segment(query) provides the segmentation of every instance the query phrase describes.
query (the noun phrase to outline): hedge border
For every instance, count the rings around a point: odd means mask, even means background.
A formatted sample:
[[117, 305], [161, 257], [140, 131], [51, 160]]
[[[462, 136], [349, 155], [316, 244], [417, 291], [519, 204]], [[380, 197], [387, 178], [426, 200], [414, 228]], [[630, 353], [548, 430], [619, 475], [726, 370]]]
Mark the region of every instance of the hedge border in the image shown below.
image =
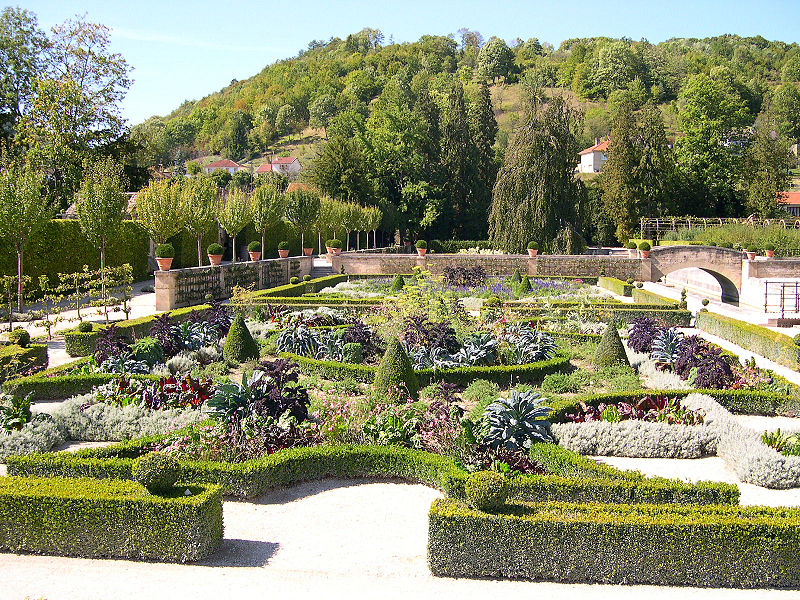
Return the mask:
[[672, 307], [676, 309], [679, 307], [679, 302], [663, 296], [654, 293], [644, 289], [634, 287], [631, 294], [635, 304], [638, 306], [649, 305], [657, 307], [668, 306]]
[[[547, 374], [564, 371], [570, 368], [569, 356], [562, 353], [551, 359], [523, 365], [509, 365], [464, 367], [452, 369], [425, 369], [416, 371], [421, 387], [437, 381], [467, 385], [476, 379], [486, 379], [500, 384], [540, 382]], [[378, 366], [355, 364], [350, 364], [333, 361], [320, 360], [289, 353], [280, 353], [281, 357], [290, 359], [296, 362], [303, 373], [315, 374], [334, 379], [339, 379], [349, 377], [365, 383], [372, 383]]]
[[[49, 554], [88, 557], [117, 557], [130, 559], [178, 562], [196, 561], [210, 555], [221, 543], [223, 532], [221, 488], [215, 485], [183, 485], [168, 496], [151, 495], [139, 484], [132, 481], [62, 478], [12, 477], [0, 477], [0, 548], [14, 552], [22, 551]], [[189, 496], [183, 494], [187, 489], [193, 493]]]
[[786, 508], [701, 506], [552, 503], [511, 503], [494, 515], [473, 510], [453, 498], [434, 500], [429, 513], [428, 563], [433, 575], [455, 577], [497, 577], [577, 583], [581, 582], [746, 588], [769, 587], [800, 587], [800, 555], [795, 551], [800, 539], [800, 510]]
[[19, 367], [24, 367], [38, 369], [46, 368], [49, 362], [46, 344], [38, 344], [32, 343], [25, 347], [14, 344], [10, 344], [0, 347], [0, 382], [5, 378], [6, 369], [12, 367], [16, 361]]
[[800, 367], [800, 346], [796, 345], [791, 337], [782, 334], [763, 327], [707, 311], [701, 311], [696, 317], [696, 327], [711, 334], [715, 335], [789, 368], [796, 370]]
[[598, 277], [597, 286], [612, 292], [620, 296], [630, 297], [632, 293], [633, 285], [614, 277], [602, 276]]
[[[62, 400], [74, 396], [88, 393], [95, 387], [112, 381], [119, 377], [119, 374], [109, 373], [95, 373], [83, 375], [49, 375], [45, 372], [6, 381], [3, 385], [3, 391], [11, 396], [20, 397], [30, 394], [32, 402], [44, 402]], [[133, 378], [148, 382], [154, 382], [159, 380], [161, 376], [149, 374], [133, 374]]]

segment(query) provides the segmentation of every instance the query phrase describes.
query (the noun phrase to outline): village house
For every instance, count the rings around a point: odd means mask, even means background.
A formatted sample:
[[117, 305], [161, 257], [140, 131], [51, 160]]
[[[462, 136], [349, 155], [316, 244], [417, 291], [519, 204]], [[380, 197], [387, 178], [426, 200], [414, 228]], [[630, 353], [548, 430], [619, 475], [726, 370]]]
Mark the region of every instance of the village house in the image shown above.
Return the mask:
[[246, 167], [229, 159], [223, 159], [208, 164], [203, 167], [205, 173], [210, 174], [219, 169], [227, 170], [231, 175], [237, 171], [248, 170]]
[[607, 155], [609, 142], [607, 140], [598, 143], [580, 152], [580, 162], [577, 169], [580, 173], [599, 173], [602, 169], [604, 164], [608, 157]]
[[800, 217], [800, 191], [793, 191], [789, 192], [782, 192], [778, 194], [778, 202], [791, 216]]
[[301, 171], [302, 167], [297, 157], [275, 157], [270, 162], [260, 165], [255, 172], [257, 174], [263, 174], [273, 172], [292, 177], [296, 175]]

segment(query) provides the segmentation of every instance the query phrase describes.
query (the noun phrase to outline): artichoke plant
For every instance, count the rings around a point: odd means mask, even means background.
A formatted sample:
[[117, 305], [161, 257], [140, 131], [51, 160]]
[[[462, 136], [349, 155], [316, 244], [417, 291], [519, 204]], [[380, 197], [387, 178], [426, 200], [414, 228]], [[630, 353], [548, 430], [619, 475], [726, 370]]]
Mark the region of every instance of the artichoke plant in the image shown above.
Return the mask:
[[547, 399], [534, 392], [520, 392], [512, 390], [508, 398], [501, 398], [487, 407], [483, 415], [488, 426], [483, 440], [486, 445], [494, 449], [505, 449], [513, 451], [529, 450], [533, 442], [553, 442], [550, 432], [550, 423], [546, 419], [550, 412], [550, 407], [543, 404]]

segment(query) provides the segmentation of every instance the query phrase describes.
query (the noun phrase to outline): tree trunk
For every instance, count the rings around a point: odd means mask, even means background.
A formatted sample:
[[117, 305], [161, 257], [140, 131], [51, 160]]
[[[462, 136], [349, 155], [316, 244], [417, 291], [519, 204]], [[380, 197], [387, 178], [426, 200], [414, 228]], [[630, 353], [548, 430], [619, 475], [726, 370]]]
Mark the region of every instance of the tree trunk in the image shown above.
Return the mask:
[[23, 252], [21, 248], [17, 252], [17, 279], [18, 277], [17, 286], [17, 306], [18, 312], [22, 312], [22, 306], [23, 284], [22, 278], [23, 264]]
[[236, 263], [237, 256], [236, 255], [236, 235], [232, 235], [232, 263]]
[[202, 234], [198, 234], [197, 237], [197, 241], [198, 263], [198, 267], [202, 267], [203, 265], [202, 254]]
[[105, 237], [101, 238], [100, 258], [101, 280], [101, 298], [103, 302], [104, 312], [106, 323], [109, 323], [106, 291], [105, 248]]
[[358, 231], [356, 232], [357, 240], [357, 250], [360, 250], [360, 232]]
[[266, 228], [262, 230], [261, 235], [261, 240], [262, 258], [266, 258], [265, 239], [265, 234]]
[[304, 239], [304, 232], [301, 228], [301, 255], [304, 255], [304, 250], [305, 246]]
[[318, 254], [321, 255], [323, 255], [322, 254], [321, 247], [322, 249], [321, 242], [321, 230], [318, 230]]
[[349, 251], [349, 235], [350, 231], [348, 230], [346, 230], [346, 251]]

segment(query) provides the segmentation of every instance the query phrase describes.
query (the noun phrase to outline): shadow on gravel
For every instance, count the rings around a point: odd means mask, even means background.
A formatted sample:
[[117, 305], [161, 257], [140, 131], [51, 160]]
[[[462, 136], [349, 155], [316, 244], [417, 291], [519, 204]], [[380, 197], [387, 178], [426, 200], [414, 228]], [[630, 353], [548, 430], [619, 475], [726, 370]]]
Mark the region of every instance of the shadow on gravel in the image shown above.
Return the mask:
[[222, 541], [221, 546], [213, 555], [201, 561], [189, 563], [194, 566], [225, 567], [246, 567], [255, 568], [265, 566], [280, 547], [278, 543], [239, 539], [226, 539]]
[[[355, 479], [341, 479], [337, 478], [317, 480], [295, 484], [284, 488], [275, 488], [256, 498], [245, 500], [232, 500], [238, 502], [247, 502], [260, 505], [281, 504], [289, 503], [307, 497], [335, 489], [380, 483], [389, 483], [401, 485], [415, 485], [414, 483], [398, 478], [374, 477], [366, 477]], [[231, 501], [226, 498], [226, 502]]]

